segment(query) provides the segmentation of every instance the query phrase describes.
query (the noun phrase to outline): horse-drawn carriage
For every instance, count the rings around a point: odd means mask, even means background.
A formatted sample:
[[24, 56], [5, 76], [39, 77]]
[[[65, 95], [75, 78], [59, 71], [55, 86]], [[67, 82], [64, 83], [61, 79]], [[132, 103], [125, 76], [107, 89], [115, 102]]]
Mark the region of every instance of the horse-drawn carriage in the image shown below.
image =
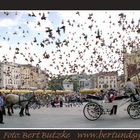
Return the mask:
[[125, 95], [127, 96], [119, 96], [114, 99], [115, 100], [111, 102], [107, 102], [103, 99], [105, 98], [101, 98], [97, 96], [88, 96], [87, 100], [89, 101], [84, 107], [83, 112], [85, 117], [89, 120], [93, 121], [98, 119], [102, 115], [108, 114], [112, 114], [112, 113], [116, 114], [117, 108], [121, 107], [126, 104], [128, 103], [129, 105], [127, 107], [127, 112], [132, 119], [139, 119], [140, 117], [140, 104], [139, 95], [136, 99], [135, 95], [131, 96]]

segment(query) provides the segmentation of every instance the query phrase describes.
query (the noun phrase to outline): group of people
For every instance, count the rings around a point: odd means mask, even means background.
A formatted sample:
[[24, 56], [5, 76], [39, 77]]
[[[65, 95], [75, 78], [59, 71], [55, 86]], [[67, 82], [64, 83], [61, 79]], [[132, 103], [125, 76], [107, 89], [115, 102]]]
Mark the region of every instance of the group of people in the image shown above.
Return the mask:
[[123, 96], [124, 95], [132, 97], [132, 98], [135, 102], [137, 100], [136, 95], [140, 94], [139, 93], [138, 89], [136, 87], [133, 82], [132, 82], [130, 78], [128, 78], [126, 83], [123, 88], [123, 90], [124, 92], [120, 94], [120, 92], [116, 90], [112, 89], [110, 89], [106, 91], [101, 90], [99, 94], [97, 95], [101, 97], [100, 98], [108, 101], [109, 102], [113, 102], [116, 96], [121, 96], [122, 95]]
[[[125, 96], [131, 97], [131, 101], [135, 101], [133, 102], [138, 101], [138, 98], [139, 92], [137, 88], [133, 82], [132, 82], [130, 78], [128, 78], [126, 84], [124, 86], [124, 95], [122, 96], [126, 95]], [[109, 93], [109, 101], [112, 102], [115, 98], [117, 96], [117, 92], [113, 91], [115, 90], [110, 90]]]
[[[139, 101], [139, 92], [135, 85], [131, 80], [132, 79], [128, 78], [126, 84], [124, 86], [124, 95], [120, 95], [118, 96], [123, 96], [130, 97], [132, 102], [136, 102]], [[118, 92], [112, 89], [111, 88], [108, 92], [107, 99], [109, 102], [113, 102], [115, 99], [116, 98], [118, 97], [117, 93]], [[110, 113], [110, 115], [118, 113], [117, 112], [117, 105], [114, 105]]]
[[[125, 97], [126, 98], [130, 98], [132, 102], [136, 102], [139, 101], [139, 92], [135, 85], [131, 80], [132, 79], [128, 78], [126, 83], [123, 88], [123, 93], [120, 94], [120, 92], [116, 90], [112, 89], [105, 90], [101, 90], [99, 93], [91, 95], [89, 95], [91, 94], [87, 95], [87, 99], [103, 100], [103, 102], [111, 103], [112, 102], [115, 100], [121, 99]], [[114, 105], [110, 113], [110, 115], [118, 113], [117, 112], [117, 105]]]

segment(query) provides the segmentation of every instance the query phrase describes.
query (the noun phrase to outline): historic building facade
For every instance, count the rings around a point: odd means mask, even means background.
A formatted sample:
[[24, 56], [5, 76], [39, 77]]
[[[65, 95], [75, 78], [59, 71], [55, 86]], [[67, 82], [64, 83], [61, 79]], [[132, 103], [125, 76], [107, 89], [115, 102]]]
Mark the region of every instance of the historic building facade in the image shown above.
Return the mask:
[[6, 62], [0, 62], [0, 88], [3, 89], [46, 89], [47, 87], [47, 82], [48, 82], [47, 78], [48, 78], [46, 73], [38, 67], [33, 66], [29, 64], [27, 64], [23, 65], [14, 63]]
[[96, 80], [97, 84], [96, 83], [97, 87], [97, 88], [102, 89], [107, 88], [111, 89], [109, 88], [117, 89], [118, 88], [117, 85], [117, 81], [118, 75], [117, 71], [114, 71], [110, 72], [101, 72], [96, 74], [96, 76], [97, 82]]
[[140, 49], [137, 49], [135, 50], [130, 53], [125, 53], [124, 56], [124, 67], [125, 81], [126, 83], [127, 78], [130, 77], [134, 83], [138, 86], [140, 86]]
[[0, 65], [0, 88], [3, 89], [3, 88], [6, 89], [18, 89], [20, 87], [21, 83], [20, 71], [20, 67], [19, 64], [14, 63], [10, 62], [1, 62]]

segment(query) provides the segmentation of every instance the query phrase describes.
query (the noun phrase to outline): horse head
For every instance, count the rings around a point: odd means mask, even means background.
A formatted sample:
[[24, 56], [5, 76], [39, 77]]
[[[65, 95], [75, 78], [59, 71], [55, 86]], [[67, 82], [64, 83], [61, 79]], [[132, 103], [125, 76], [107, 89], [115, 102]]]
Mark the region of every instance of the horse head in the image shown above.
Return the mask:
[[39, 104], [37, 105], [41, 105], [40, 100], [39, 101], [37, 97], [34, 93], [29, 99], [29, 102]]

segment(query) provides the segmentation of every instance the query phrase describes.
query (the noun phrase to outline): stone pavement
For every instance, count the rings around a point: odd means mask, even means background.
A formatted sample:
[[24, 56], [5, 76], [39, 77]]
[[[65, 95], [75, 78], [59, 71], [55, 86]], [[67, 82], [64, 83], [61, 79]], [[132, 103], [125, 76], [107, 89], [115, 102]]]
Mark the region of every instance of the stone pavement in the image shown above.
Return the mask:
[[124, 107], [118, 109], [118, 114], [116, 115], [111, 116], [107, 115], [102, 115], [98, 120], [94, 121], [90, 121], [85, 118], [83, 114], [83, 109], [84, 105], [79, 106], [81, 107], [71, 107], [53, 108], [51, 107], [47, 108], [43, 107], [39, 109], [30, 109], [31, 116], [27, 116], [19, 117], [18, 112], [19, 114], [19, 110], [17, 108], [14, 113], [13, 116], [4, 116], [4, 120], [5, 124], [0, 124], [0, 127], [1, 129], [6, 128], [50, 128], [48, 129], [55, 128], [94, 128], [92, 129], [99, 128], [140, 128], [140, 120], [135, 120], [131, 119], [127, 113], [127, 111], [124, 111]]

